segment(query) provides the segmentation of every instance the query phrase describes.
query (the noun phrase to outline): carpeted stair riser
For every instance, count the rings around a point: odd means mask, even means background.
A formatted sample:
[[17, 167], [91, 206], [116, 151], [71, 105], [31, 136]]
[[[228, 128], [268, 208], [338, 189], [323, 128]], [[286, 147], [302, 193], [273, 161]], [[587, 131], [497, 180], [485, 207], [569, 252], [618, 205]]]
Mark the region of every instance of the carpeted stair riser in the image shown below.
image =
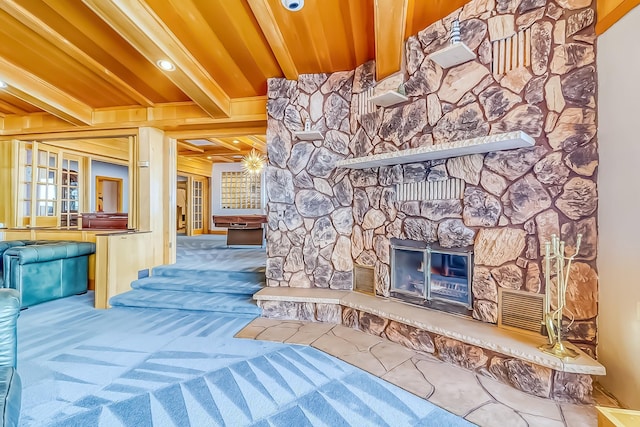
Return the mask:
[[203, 311], [247, 317], [258, 317], [262, 311], [252, 302], [251, 297], [244, 295], [237, 295], [194, 292], [181, 292], [162, 290], [156, 291], [152, 290], [134, 289], [134, 290], [112, 297], [109, 302], [113, 306], [179, 309], [195, 311]]
[[264, 282], [257, 283], [253, 282], [226, 280], [221, 280], [218, 278], [186, 277], [152, 276], [132, 282], [131, 287], [134, 289], [157, 290], [163, 290], [189, 292], [217, 293], [243, 295], [251, 296], [257, 292], [264, 286]]
[[219, 281], [226, 280], [260, 283], [266, 281], [265, 273], [263, 269], [255, 271], [233, 271], [217, 270], [209, 268], [182, 268], [178, 266], [161, 266], [155, 267], [152, 271], [152, 276], [175, 277], [192, 277], [200, 279], [206, 278]]

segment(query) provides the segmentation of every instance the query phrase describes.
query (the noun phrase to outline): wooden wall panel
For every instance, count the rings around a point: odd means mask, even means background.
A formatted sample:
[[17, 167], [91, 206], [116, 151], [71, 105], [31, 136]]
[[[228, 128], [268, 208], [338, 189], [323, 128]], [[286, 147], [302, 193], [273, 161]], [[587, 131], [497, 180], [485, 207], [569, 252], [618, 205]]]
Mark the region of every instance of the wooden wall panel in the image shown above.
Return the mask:
[[596, 33], [599, 35], [603, 33], [629, 12], [637, 6], [640, 5], [640, 0], [597, 0], [597, 16]]

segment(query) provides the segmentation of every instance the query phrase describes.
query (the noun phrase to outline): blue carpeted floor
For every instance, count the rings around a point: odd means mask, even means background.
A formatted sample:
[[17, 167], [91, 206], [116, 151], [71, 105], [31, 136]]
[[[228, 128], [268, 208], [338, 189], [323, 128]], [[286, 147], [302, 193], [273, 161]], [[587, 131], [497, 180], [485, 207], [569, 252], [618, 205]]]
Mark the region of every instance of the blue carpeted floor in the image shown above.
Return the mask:
[[[467, 426], [467, 422], [401, 389], [310, 347], [232, 338], [250, 320], [237, 314], [225, 314], [220, 312], [132, 307], [115, 307], [109, 310], [92, 309], [93, 294], [90, 293], [37, 305], [21, 313], [19, 320], [19, 371], [24, 382], [21, 426], [246, 426], [385, 426]], [[178, 261], [175, 267], [194, 262], [197, 253]], [[238, 253], [237, 259], [250, 270], [249, 258]], [[181, 241], [180, 255], [191, 247]], [[163, 290], [152, 287], [149, 292], [159, 293]], [[209, 270], [214, 271], [221, 266], [211, 265]]]

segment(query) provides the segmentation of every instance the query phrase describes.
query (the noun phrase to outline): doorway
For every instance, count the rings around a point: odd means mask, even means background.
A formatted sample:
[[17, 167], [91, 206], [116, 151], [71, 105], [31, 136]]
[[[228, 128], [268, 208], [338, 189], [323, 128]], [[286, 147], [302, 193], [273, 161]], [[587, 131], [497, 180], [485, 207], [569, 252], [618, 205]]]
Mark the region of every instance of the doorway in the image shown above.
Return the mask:
[[103, 176], [96, 176], [96, 212], [109, 212], [111, 213], [122, 212], [122, 203], [123, 205], [122, 195], [123, 179]]
[[187, 220], [188, 198], [187, 194], [188, 186], [188, 178], [185, 176], [180, 176], [180, 174], [177, 178], [176, 209], [176, 226], [177, 234], [183, 235], [187, 235]]

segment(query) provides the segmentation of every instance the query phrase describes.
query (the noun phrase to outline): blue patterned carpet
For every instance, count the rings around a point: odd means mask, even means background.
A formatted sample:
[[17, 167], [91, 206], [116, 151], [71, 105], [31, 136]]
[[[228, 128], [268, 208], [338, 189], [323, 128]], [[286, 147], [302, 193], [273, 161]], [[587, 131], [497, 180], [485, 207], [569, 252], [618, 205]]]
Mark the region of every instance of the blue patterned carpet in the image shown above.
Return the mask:
[[[93, 295], [89, 293], [41, 304], [22, 312], [18, 322], [19, 350], [18, 368], [23, 381], [23, 400], [21, 426], [135, 427], [162, 426], [469, 426], [467, 422], [405, 391], [311, 347], [238, 339], [232, 337], [248, 323], [250, 314], [186, 310], [126, 307], [98, 310], [92, 309]], [[263, 250], [231, 250], [226, 254], [210, 252], [222, 242], [202, 238], [180, 242], [178, 263], [166, 269], [159, 284], [139, 283], [134, 291], [156, 293], [168, 303], [181, 304], [173, 287], [195, 287], [189, 294], [245, 298], [251, 287], [262, 285], [244, 274], [260, 274], [264, 259]], [[202, 282], [180, 283], [174, 280], [187, 274], [190, 266], [209, 273], [205, 276], [198, 272]], [[235, 282], [245, 293], [216, 292], [211, 286], [230, 287]], [[198, 259], [216, 258], [209, 263], [196, 263]]]

